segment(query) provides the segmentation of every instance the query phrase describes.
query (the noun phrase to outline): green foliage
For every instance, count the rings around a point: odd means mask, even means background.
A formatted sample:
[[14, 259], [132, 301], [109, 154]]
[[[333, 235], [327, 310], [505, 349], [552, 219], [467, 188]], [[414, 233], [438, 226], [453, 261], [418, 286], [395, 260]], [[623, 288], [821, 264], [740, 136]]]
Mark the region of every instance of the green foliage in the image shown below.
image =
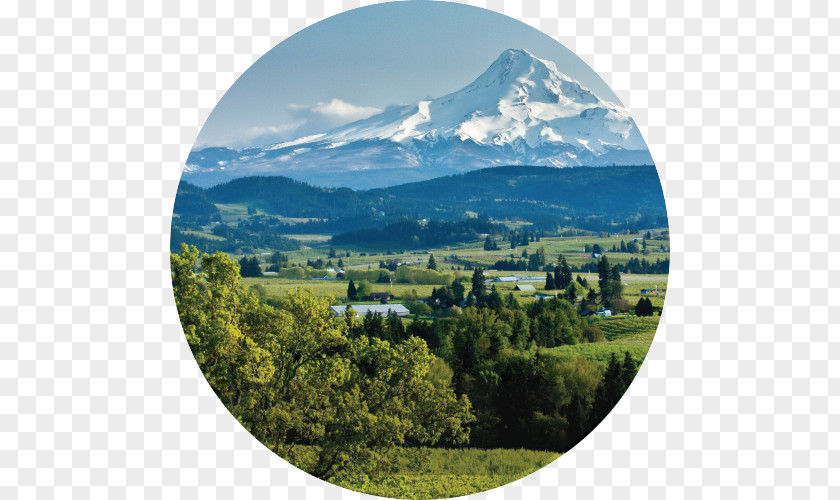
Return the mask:
[[559, 454], [549, 452], [520, 449], [436, 449], [405, 450], [398, 454], [399, 458], [396, 464], [396, 471], [393, 475], [378, 482], [348, 481], [339, 483], [343, 487], [372, 495], [412, 499], [433, 499], [466, 495], [499, 487], [519, 479], [541, 468], [559, 458]]
[[[198, 249], [183, 247], [180, 254], [171, 254], [172, 281], [177, 306], [187, 340], [204, 375], [226, 408], [260, 441], [287, 460], [324, 479], [341, 480], [382, 477], [392, 471], [397, 447], [408, 442], [427, 445], [443, 442], [455, 445], [468, 440], [467, 424], [474, 420], [467, 397], [457, 397], [449, 386], [437, 386], [425, 377], [436, 360], [421, 339], [411, 339], [395, 345], [368, 337], [348, 338], [348, 324], [333, 315], [326, 301], [304, 293], [286, 293], [276, 308], [261, 303], [246, 289], [239, 286], [239, 265], [224, 254], [202, 255], [201, 270], [197, 269]], [[299, 445], [316, 445], [318, 453], [314, 454]]]
[[239, 260], [240, 272], [241, 277], [259, 277], [263, 276], [262, 270], [259, 262], [256, 257], [243, 257]]
[[412, 284], [443, 285], [451, 283], [454, 278], [454, 274], [439, 272], [433, 269], [422, 269], [417, 267], [405, 266], [399, 266], [393, 275], [395, 282]]
[[427, 266], [427, 269], [433, 270], [437, 270], [437, 265], [435, 261], [434, 256], [433, 254], [430, 254]]
[[356, 287], [356, 293], [358, 298], [362, 298], [370, 295], [373, 291], [373, 287], [371, 283], [367, 280], [361, 280]]

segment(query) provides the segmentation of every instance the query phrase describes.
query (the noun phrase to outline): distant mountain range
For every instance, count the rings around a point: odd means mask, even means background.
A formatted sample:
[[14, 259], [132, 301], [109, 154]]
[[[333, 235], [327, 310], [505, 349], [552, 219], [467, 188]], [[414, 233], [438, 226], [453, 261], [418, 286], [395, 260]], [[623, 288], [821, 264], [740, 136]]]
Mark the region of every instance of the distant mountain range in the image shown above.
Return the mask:
[[442, 97], [405, 106], [391, 107], [378, 114], [324, 133], [263, 147], [240, 149], [215, 147], [190, 152], [183, 178], [191, 183], [207, 187], [242, 176], [284, 176], [318, 186], [364, 189], [390, 186], [503, 165], [575, 166], [652, 165], [653, 161], [645, 143], [626, 109], [617, 104], [601, 99], [579, 83], [558, 71], [553, 62], [537, 58], [525, 50], [509, 49], [502, 53], [483, 74], [466, 87]]
[[[309, 233], [332, 233], [352, 228], [380, 226], [388, 221], [402, 218], [458, 220], [479, 214], [496, 219], [519, 219], [533, 222], [544, 221], [546, 227], [561, 225], [592, 229], [648, 217], [647, 227], [661, 227], [667, 225], [665, 202], [656, 168], [652, 166], [623, 166], [604, 168], [560, 168], [525, 166], [505, 166], [390, 187], [355, 191], [348, 188], [321, 188], [280, 176], [239, 178], [210, 188], [200, 188], [182, 180], [176, 199], [174, 211], [182, 225], [186, 220], [203, 219], [217, 211], [215, 204], [237, 204], [260, 209], [270, 214], [286, 217], [328, 219], [327, 222], [310, 223]], [[290, 232], [301, 231], [300, 227], [290, 228]]]

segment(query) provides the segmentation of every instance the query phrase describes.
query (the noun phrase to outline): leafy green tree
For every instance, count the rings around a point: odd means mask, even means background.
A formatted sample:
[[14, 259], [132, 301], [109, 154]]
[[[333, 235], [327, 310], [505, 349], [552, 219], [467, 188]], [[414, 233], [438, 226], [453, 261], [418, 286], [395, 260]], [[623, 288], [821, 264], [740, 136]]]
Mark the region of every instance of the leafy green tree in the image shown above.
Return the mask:
[[198, 269], [198, 249], [182, 246], [181, 254], [170, 254], [174, 298], [188, 342], [201, 369], [217, 396], [245, 428], [274, 452], [319, 478], [335, 481], [366, 477], [378, 479], [392, 472], [401, 446], [408, 442], [429, 446], [441, 442], [456, 446], [468, 440], [468, 426], [474, 419], [467, 396], [457, 397], [450, 386], [435, 383], [427, 377], [436, 359], [419, 337], [393, 345], [375, 338], [348, 338], [349, 319], [336, 319], [325, 299], [298, 292], [286, 293], [274, 308], [260, 302], [239, 283], [239, 265], [225, 254], [203, 255]]
[[372, 293], [373, 289], [372, 284], [367, 280], [361, 280], [356, 287], [357, 291], [357, 298], [361, 299], [368, 296]]

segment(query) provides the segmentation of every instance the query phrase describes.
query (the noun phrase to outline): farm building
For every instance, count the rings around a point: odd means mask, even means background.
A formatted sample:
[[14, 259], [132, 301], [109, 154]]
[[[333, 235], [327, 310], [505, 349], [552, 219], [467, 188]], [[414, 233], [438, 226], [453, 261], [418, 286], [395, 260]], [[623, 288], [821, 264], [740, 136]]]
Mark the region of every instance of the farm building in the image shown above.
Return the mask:
[[658, 290], [654, 289], [641, 289], [640, 291], [640, 295], [645, 296], [650, 296], [654, 295], [658, 296]]
[[367, 299], [365, 300], [382, 300], [383, 298], [386, 300], [391, 300], [393, 297], [387, 292], [373, 292], [365, 298]]
[[310, 280], [335, 280], [339, 278], [335, 277], [332, 277], [328, 275], [325, 275], [325, 276], [318, 278], [310, 278]]
[[[401, 304], [380, 304], [378, 305], [353, 305], [349, 306], [356, 312], [357, 317], [363, 317], [370, 311], [381, 316], [386, 316], [392, 310], [398, 317], [409, 317], [410, 313], [408, 309]], [[339, 317], [344, 316], [346, 310], [348, 306], [341, 305], [330, 307], [334, 314]]]
[[505, 276], [503, 277], [496, 277], [489, 281], [496, 282], [515, 282], [519, 279], [515, 276]]
[[514, 287], [514, 291], [528, 291], [532, 292], [536, 291], [535, 287], [532, 285], [523, 284], [519, 284]]
[[597, 316], [598, 315], [604, 317], [611, 317], [613, 312], [609, 309], [605, 309], [603, 308], [596, 311]]
[[587, 317], [592, 315], [596, 313], [590, 309], [583, 310], [585, 311], [580, 312], [580, 316], [583, 317]]

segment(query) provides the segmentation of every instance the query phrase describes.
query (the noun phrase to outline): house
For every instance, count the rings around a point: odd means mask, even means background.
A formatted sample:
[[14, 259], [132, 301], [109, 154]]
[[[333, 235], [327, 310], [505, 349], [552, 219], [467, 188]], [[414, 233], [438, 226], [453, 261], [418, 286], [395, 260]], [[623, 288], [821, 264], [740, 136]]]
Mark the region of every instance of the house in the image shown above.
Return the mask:
[[532, 296], [538, 299], [545, 299], [552, 298], [555, 296], [539, 293]]
[[641, 289], [640, 291], [640, 295], [644, 296], [649, 295], [658, 295], [657, 290], [653, 289]]
[[592, 315], [596, 313], [590, 309], [583, 310], [585, 311], [580, 312], [580, 316], [583, 317], [587, 317]]
[[310, 280], [335, 280], [339, 278], [335, 277], [332, 277], [328, 275], [324, 275], [323, 277], [317, 278], [310, 278]]
[[602, 308], [597, 311], [596, 312], [597, 315], [604, 317], [609, 317], [613, 316], [611, 310]]
[[409, 317], [410, 313], [408, 309], [401, 304], [380, 304], [376, 305], [354, 305], [346, 306], [342, 305], [332, 306], [330, 308], [337, 317], [341, 317], [345, 314], [347, 307], [351, 307], [358, 317], [365, 317], [370, 310], [374, 314], [385, 316], [392, 311], [399, 317]]
[[532, 285], [523, 284], [519, 284], [514, 287], [514, 291], [525, 291], [532, 292], [536, 291], [535, 287]]
[[382, 300], [383, 298], [386, 300], [391, 300], [393, 297], [387, 292], [373, 292], [365, 298], [367, 299], [365, 300]]

